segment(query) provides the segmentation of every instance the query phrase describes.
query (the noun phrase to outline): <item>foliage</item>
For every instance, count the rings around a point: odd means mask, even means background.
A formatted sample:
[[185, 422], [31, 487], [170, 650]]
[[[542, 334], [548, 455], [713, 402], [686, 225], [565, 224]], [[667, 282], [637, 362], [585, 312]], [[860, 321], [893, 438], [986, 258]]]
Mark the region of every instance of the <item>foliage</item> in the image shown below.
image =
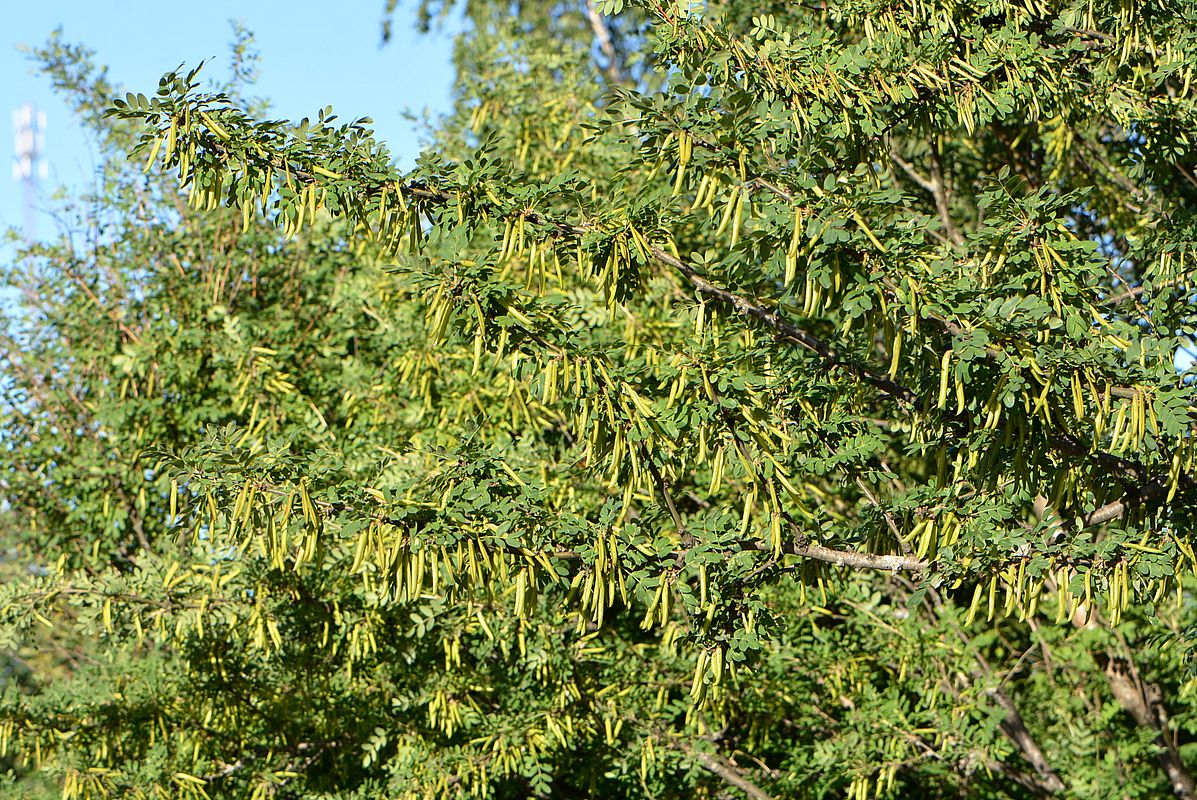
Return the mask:
[[[90, 214], [110, 222], [87, 241], [28, 247], [12, 277], [29, 302], [9, 323], [3, 473], [10, 536], [46, 572], [4, 586], [2, 633], [17, 657], [65, 641], [78, 663], [47, 665], [7, 689], [1, 730], [19, 791], [51, 778], [66, 796], [355, 797], [529, 796], [976, 797], [1195, 795], [1188, 767], [1197, 709], [1184, 667], [1193, 618], [1194, 386], [1176, 362], [1193, 331], [1196, 12], [1188, 2], [1022, 2], [661, 5], [647, 2], [468, 4], [471, 27], [457, 42], [458, 104], [413, 172], [402, 174], [364, 120], [273, 121], [233, 83], [210, 88], [197, 70], [168, 72], [155, 95], [126, 93], [93, 122], [109, 149], [131, 146], [134, 165], [109, 162], [107, 199]], [[79, 50], [54, 42], [41, 58], [86, 110], [106, 91]], [[424, 4], [424, 25], [445, 7]]]

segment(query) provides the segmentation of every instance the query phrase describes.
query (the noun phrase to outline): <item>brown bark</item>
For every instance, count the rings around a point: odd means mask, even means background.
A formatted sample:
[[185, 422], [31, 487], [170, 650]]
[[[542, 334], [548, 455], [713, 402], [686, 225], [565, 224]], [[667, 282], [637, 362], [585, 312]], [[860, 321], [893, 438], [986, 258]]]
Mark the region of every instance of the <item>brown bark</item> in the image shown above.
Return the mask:
[[772, 800], [771, 796], [747, 778], [739, 768], [732, 762], [714, 754], [692, 750], [693, 757], [707, 770], [718, 776], [728, 784], [737, 788], [744, 792], [750, 800]]
[[1159, 686], [1143, 681], [1131, 658], [1111, 654], [1104, 670], [1112, 694], [1115, 698], [1140, 726], [1155, 729], [1155, 743], [1159, 749], [1158, 758], [1175, 796], [1188, 800], [1197, 797], [1197, 785], [1180, 756], [1175, 734], [1170, 730], [1168, 713], [1162, 701], [1162, 693]]
[[619, 59], [610, 30], [602, 16], [598, 11], [594, 0], [586, 0], [586, 13], [593, 32], [606, 61], [606, 72], [610, 80], [615, 83], [622, 82], [623, 77]]
[[988, 692], [1005, 712], [1006, 716], [1000, 724], [1001, 730], [1019, 749], [1023, 757], [1034, 769], [1038, 776], [1033, 780], [1035, 785], [1042, 793], [1051, 794], [1062, 792], [1065, 788], [1065, 784], [1051, 766], [1042, 750], [1031, 734], [1013, 701], [1003, 689], [998, 687]]
[[1081, 603], [1071, 621], [1076, 628], [1094, 628], [1100, 626], [1107, 628], [1118, 641], [1123, 654], [1107, 648], [1105, 655], [1106, 661], [1104, 672], [1112, 695], [1139, 725], [1155, 731], [1154, 741], [1158, 748], [1158, 758], [1174, 795], [1183, 800], [1197, 800], [1197, 783], [1181, 758], [1175, 734], [1170, 729], [1169, 716], [1163, 701], [1163, 693], [1158, 685], [1143, 680], [1133, 659], [1129, 643], [1092, 609]]

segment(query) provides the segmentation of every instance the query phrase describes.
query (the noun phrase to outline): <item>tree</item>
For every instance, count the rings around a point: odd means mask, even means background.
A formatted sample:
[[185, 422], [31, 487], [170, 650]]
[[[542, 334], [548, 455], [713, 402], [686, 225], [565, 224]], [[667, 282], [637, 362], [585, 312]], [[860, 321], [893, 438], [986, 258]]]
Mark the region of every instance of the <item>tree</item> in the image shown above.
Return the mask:
[[65, 795], [378, 797], [521, 796], [797, 797], [1195, 796], [1189, 765], [1195, 708], [1185, 664], [1193, 614], [1194, 390], [1180, 358], [1193, 332], [1191, 279], [1197, 187], [1192, 83], [1197, 15], [1187, 2], [663, 4], [468, 4], [471, 28], [459, 39], [457, 105], [412, 173], [398, 172], [363, 120], [272, 121], [234, 86], [206, 88], [196, 71], [167, 73], [155, 95], [127, 93], [97, 125], [117, 147], [129, 136], [150, 177], [112, 170], [131, 203], [105, 207], [114, 222], [90, 242], [27, 250], [32, 310], [12, 322], [4, 478], [11, 536], [43, 556], [49, 574], [5, 585], [3, 632], [18, 656], [42, 641], [97, 635], [85, 658], [8, 692], [1, 731], [20, 783], [31, 768], [62, 783]]

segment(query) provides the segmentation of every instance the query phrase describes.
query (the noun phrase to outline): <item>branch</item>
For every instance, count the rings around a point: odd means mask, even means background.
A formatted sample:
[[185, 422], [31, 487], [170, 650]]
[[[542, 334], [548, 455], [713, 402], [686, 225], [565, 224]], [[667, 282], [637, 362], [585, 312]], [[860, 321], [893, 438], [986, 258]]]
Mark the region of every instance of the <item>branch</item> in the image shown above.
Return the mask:
[[837, 367], [873, 386], [887, 395], [907, 404], [914, 405], [919, 398], [912, 390], [864, 366], [844, 359], [824, 341], [802, 330], [778, 314], [726, 289], [716, 286], [704, 278], [689, 264], [659, 248], [653, 246], [649, 251], [654, 259], [681, 272], [699, 292], [714, 297], [731, 306], [738, 312], [762, 322], [775, 331], [781, 339], [797, 344], [820, 356], [828, 366]]
[[1197, 177], [1194, 177], [1193, 173], [1188, 170], [1182, 165], [1178, 163], [1174, 163], [1173, 165], [1187, 181], [1195, 187], [1197, 187]]
[[1035, 786], [1043, 793], [1052, 794], [1064, 791], [1066, 785], [1052, 768], [1042, 750], [1031, 734], [1013, 701], [1005, 691], [998, 686], [988, 692], [1007, 714], [1000, 724], [1001, 730], [1019, 749], [1026, 760], [1035, 770], [1039, 778], [1033, 779]]
[[[828, 366], [837, 367], [873, 386], [888, 396], [910, 405], [918, 405], [919, 398], [914, 391], [864, 366], [843, 359], [830, 345], [796, 326], [780, 315], [740, 295], [712, 284], [687, 263], [659, 248], [653, 247], [650, 252], [656, 260], [679, 271], [702, 293], [713, 297], [731, 306], [740, 313], [761, 321], [773, 330], [779, 339], [797, 344], [821, 357]], [[1103, 451], [1093, 452], [1079, 440], [1068, 434], [1049, 437], [1048, 442], [1052, 448], [1066, 455], [1093, 459], [1105, 469], [1138, 482], [1141, 488], [1121, 499], [1101, 507], [1084, 519], [1082, 527], [1096, 526], [1121, 516], [1129, 506], [1155, 500], [1167, 494], [1165, 485], [1149, 478], [1148, 470], [1143, 465]], [[1120, 396], [1132, 396], [1142, 390], [1118, 387], [1110, 393]], [[1190, 488], [1193, 482], [1184, 475], [1185, 488]], [[952, 331], [952, 323], [944, 321], [947, 330]], [[897, 567], [917, 571], [918, 567]]]
[[[1096, 526], [1123, 516], [1129, 509], [1131, 502], [1131, 498], [1122, 498], [1108, 503], [1098, 508], [1083, 518], [1081, 527], [1086, 528]], [[1166, 487], [1157, 483], [1151, 483], [1141, 488], [1133, 499], [1134, 504], [1139, 504], [1165, 496], [1167, 492]]]
[[1126, 300], [1135, 298], [1143, 294], [1147, 288], [1144, 284], [1128, 289], [1118, 294], [1109, 296], [1101, 301], [1101, 306], [1115, 306]]
[[[836, 550], [819, 545], [802, 542], [797, 542], [783, 546], [783, 553], [810, 558], [835, 565], [860, 569], [869, 569], [892, 572], [925, 572], [929, 567], [929, 563], [913, 556], [899, 555], [888, 555]], [[770, 546], [763, 542], [749, 542], [741, 548], [747, 550], [772, 550]]]
[[890, 155], [891, 159], [919, 186], [932, 195], [936, 192], [935, 184], [930, 180], [918, 172], [910, 162], [906, 161], [897, 153], [896, 149], [891, 148]]
[[741, 770], [729, 759], [724, 759], [710, 753], [699, 751], [687, 745], [683, 748], [706, 769], [719, 777], [729, 784], [741, 790], [752, 800], [773, 800], [771, 796], [747, 778]]
[[[869, 569], [890, 572], [907, 572], [918, 573], [928, 571], [930, 564], [914, 556], [868, 553], [853, 551], [838, 550], [807, 542], [805, 536], [800, 536], [798, 540], [783, 545], [781, 550], [782, 554], [808, 558], [839, 566], [861, 569]], [[746, 540], [736, 544], [740, 551], [773, 551], [772, 545], [767, 542], [759, 540]]]
[[984, 759], [985, 766], [992, 771], [1002, 774], [1029, 791], [1038, 796], [1050, 796], [1063, 791], [1062, 781], [1059, 789], [1054, 784], [1026, 774], [999, 761], [992, 759]]
[[1158, 749], [1158, 758], [1174, 794], [1183, 800], [1194, 800], [1197, 796], [1197, 783], [1181, 758], [1175, 736], [1171, 733], [1169, 716], [1163, 701], [1163, 693], [1158, 685], [1144, 680], [1137, 669], [1130, 644], [1117, 628], [1109, 624], [1096, 610], [1082, 602], [1072, 615], [1071, 624], [1079, 630], [1102, 627], [1117, 641], [1123, 653], [1116, 653], [1113, 648], [1107, 648], [1105, 653], [1106, 663], [1103, 670], [1111, 693], [1116, 701], [1128, 712], [1138, 725], [1155, 731], [1154, 741]]
[[611, 81], [619, 84], [623, 79], [618, 57], [609, 28], [602, 16], [597, 10], [594, 0], [586, 0], [586, 12], [592, 29], [598, 41], [600, 49], [607, 60], [606, 72]]
[[[1029, 730], [1015, 703], [1000, 683], [981, 693], [996, 699], [998, 706], [1006, 713], [999, 726], [1000, 731], [1018, 748], [1024, 759], [1036, 772], [1035, 776], [1027, 775], [998, 761], [987, 761], [990, 768], [996, 769], [1035, 793], [1046, 796], [1062, 792], [1065, 786]], [[923, 606], [931, 613], [932, 619], [946, 620], [965, 648], [969, 650], [972, 641], [956, 620], [954, 613], [943, 613], [947, 605], [935, 587], [929, 587], [923, 598]], [[972, 673], [973, 678], [992, 675], [993, 669], [979, 649], [971, 648], [980, 674]], [[909, 591], [913, 592], [916, 587], [907, 580], [899, 576], [895, 579]], [[950, 682], [945, 682], [948, 691], [959, 701], [960, 695]]]
[[242, 769], [246, 766], [246, 760], [243, 758], [234, 762], [226, 764], [218, 770], [200, 777], [206, 783], [211, 783], [226, 778]]
[[946, 192], [942, 176], [942, 167], [938, 154], [932, 145], [933, 160], [932, 177], [928, 178], [920, 174], [911, 163], [906, 161], [899, 156], [895, 149], [891, 149], [890, 156], [892, 161], [896, 164], [919, 186], [930, 194], [934, 200], [945, 232], [952, 243], [957, 246], [962, 246], [965, 242], [964, 238], [951, 220]]
[[1159, 760], [1174, 794], [1184, 800], [1191, 800], [1197, 796], [1197, 785], [1181, 758], [1174, 738], [1168, 734], [1168, 715], [1162, 703], [1158, 686], [1145, 683], [1139, 675], [1132, 660], [1128, 657], [1119, 657], [1111, 655], [1105, 670], [1110, 689], [1115, 698], [1140, 726], [1154, 729]]
[[669, 485], [664, 479], [646, 448], [641, 447], [641, 453], [662, 497], [662, 500], [675, 524], [679, 537], [686, 537], [687, 529], [682, 519], [670, 492]]
[[949, 200], [946, 185], [944, 181], [942, 165], [936, 142], [932, 142], [930, 147], [932, 176], [932, 192], [940, 218], [944, 226], [946, 233], [953, 243], [959, 247], [964, 245], [965, 241], [964, 237], [956, 227], [950, 216]]

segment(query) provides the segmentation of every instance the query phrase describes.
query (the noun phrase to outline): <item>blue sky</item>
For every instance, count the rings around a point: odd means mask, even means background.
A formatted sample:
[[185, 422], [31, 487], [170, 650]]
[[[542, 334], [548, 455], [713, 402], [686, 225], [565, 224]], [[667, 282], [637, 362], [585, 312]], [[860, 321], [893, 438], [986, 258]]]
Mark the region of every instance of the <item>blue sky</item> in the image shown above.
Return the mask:
[[[45, 206], [54, 187], [80, 188], [88, 185], [95, 152], [68, 111], [52, 94], [48, 81], [39, 75], [17, 45], [42, 43], [61, 25], [65, 41], [84, 44], [96, 51], [95, 62], [109, 65], [111, 81], [130, 90], [152, 94], [161, 75], [184, 62], [190, 66], [209, 58], [205, 72], [223, 78], [228, 74], [231, 19], [237, 19], [255, 34], [260, 55], [258, 84], [254, 93], [273, 102], [272, 115], [298, 119], [330, 104], [343, 119], [369, 115], [400, 164], [411, 165], [419, 151], [419, 126], [404, 117], [404, 112], [439, 114], [450, 108], [451, 34], [447, 31], [422, 36], [413, 31], [411, 5], [400, 4], [390, 43], [380, 47], [380, 23], [384, 0], [290, 0], [286, 2], [214, 0], [200, 3], [124, 0], [118, 3], [89, 0], [53, 0], [16, 4], [19, 10], [7, 12], [0, 41], [0, 146], [7, 162], [13, 154], [12, 110], [29, 101], [46, 111], [48, 119], [45, 148], [50, 177], [42, 184], [39, 205]], [[22, 225], [22, 190], [6, 166], [0, 173], [0, 229]], [[51, 233], [49, 217], [38, 215], [38, 234]]]

